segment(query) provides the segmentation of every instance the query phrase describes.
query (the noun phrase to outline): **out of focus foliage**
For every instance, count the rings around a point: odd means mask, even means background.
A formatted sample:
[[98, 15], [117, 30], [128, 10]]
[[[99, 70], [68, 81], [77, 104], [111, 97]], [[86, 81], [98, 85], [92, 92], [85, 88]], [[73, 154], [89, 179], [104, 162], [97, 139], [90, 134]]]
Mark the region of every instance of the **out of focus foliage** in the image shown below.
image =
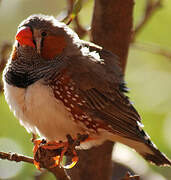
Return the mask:
[[[127, 70], [126, 75], [126, 80], [131, 91], [130, 96], [140, 114], [141, 114], [145, 129], [151, 137], [155, 144], [171, 158], [171, 111], [171, 59], [132, 48], [131, 49], [129, 55]], [[0, 45], [5, 41], [13, 42], [17, 27], [21, 21], [30, 15], [36, 13], [42, 13], [57, 16], [64, 10], [66, 9], [66, 1], [54, 0], [49, 1], [45, 0], [2, 0], [0, 4]], [[24, 128], [20, 125], [18, 121], [9, 110], [8, 106], [5, 101], [3, 95], [1, 95], [0, 106], [0, 151], [7, 151], [16, 152], [32, 156], [32, 150], [31, 135], [26, 132]], [[136, 39], [140, 43], [145, 43], [156, 44], [165, 48], [171, 51], [171, 39], [170, 35], [171, 27], [171, 1], [165, 0], [164, 1], [163, 7], [155, 13], [153, 17], [148, 22]], [[0, 160], [0, 179], [5, 179], [5, 177], [14, 180], [33, 180], [36, 171], [35, 168], [31, 165], [24, 163], [17, 164]], [[130, 165], [135, 171], [147, 180], [167, 180], [171, 179], [171, 168], [161, 168], [150, 165], [145, 162], [138, 156], [138, 158], [133, 158], [138, 155], [133, 155]], [[82, 24], [87, 27], [90, 25], [91, 18], [92, 14], [93, 2], [92, 0], [87, 0], [80, 13], [80, 19]], [[138, 22], [142, 14], [145, 1], [143, 0], [135, 0], [135, 11], [134, 15], [135, 23]], [[51, 174], [41, 179], [48, 180], [54, 179]], [[132, 156], [124, 151], [127, 160]], [[120, 160], [117, 156], [117, 151], [113, 158]], [[121, 147], [117, 146], [116, 150]], [[125, 161], [128, 166], [130, 164]], [[139, 166], [139, 170], [135, 169]], [[124, 164], [124, 157], [122, 161]]]

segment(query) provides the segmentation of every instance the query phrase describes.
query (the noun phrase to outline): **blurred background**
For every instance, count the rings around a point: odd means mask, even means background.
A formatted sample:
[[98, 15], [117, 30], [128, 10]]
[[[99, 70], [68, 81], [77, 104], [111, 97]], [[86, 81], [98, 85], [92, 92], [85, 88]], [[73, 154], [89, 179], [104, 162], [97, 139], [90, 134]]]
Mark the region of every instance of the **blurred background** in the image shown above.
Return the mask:
[[[171, 158], [171, 90], [171, 39], [170, 35], [171, 31], [171, 1], [167, 0], [163, 0], [163, 6], [158, 10], [154, 14], [149, 20], [140, 33], [136, 37], [136, 44], [131, 46], [129, 54], [127, 69], [125, 78], [130, 89], [129, 96], [134, 103], [136, 108], [141, 115], [144, 128], [151, 137], [153, 141], [167, 156]], [[45, 0], [0, 0], [0, 46], [5, 42], [13, 43], [17, 27], [21, 21], [30, 15], [36, 13], [40, 13], [57, 16], [66, 9], [66, 1], [56, 0], [49, 1]], [[0, 151], [10, 152], [14, 152], [30, 156], [32, 156], [32, 144], [30, 140], [32, 136], [25, 131], [24, 127], [20, 126], [19, 122], [10, 111], [2, 93], [0, 96]], [[129, 167], [144, 180], [171, 180], [171, 169], [166, 167], [162, 168], [151, 165], [143, 160], [137, 153], [123, 145], [118, 143], [113, 150], [113, 159], [120, 164], [124, 164]], [[32, 164], [9, 162], [5, 160], [0, 160], [0, 179], [19, 180], [34, 180], [36, 175], [39, 173]], [[93, 0], [85, 0], [84, 5], [79, 15], [81, 24], [86, 28], [89, 28], [91, 21], [93, 5]], [[144, 13], [145, 0], [135, 0], [134, 19], [134, 24], [138, 23]], [[54, 180], [55, 178], [49, 174], [45, 174], [40, 180]], [[84, 38], [88, 40], [88, 36]]]

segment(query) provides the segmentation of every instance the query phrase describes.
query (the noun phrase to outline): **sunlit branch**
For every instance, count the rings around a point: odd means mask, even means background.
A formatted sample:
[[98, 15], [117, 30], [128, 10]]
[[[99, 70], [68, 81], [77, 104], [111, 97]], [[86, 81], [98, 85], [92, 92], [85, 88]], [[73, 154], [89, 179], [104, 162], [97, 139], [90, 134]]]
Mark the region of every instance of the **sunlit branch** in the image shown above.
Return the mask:
[[146, 3], [144, 12], [142, 17], [138, 24], [136, 26], [134, 31], [132, 35], [132, 41], [134, 41], [136, 35], [142, 30], [144, 26], [149, 20], [156, 11], [158, 9], [161, 7], [162, 7], [162, 0], [156, 0], [158, 1], [150, 0], [146, 0]]
[[11, 161], [20, 162], [22, 162], [20, 161], [29, 163], [33, 164], [33, 158], [22, 155], [21, 155], [14, 153], [10, 153], [0, 152], [0, 157], [1, 159], [5, 159]]
[[140, 180], [140, 176], [136, 175], [132, 175], [128, 172], [127, 172], [124, 178], [120, 179], [123, 180]]
[[167, 50], [166, 48], [156, 45], [157, 44], [142, 43], [141, 43], [136, 42], [131, 45], [131, 46], [136, 49], [145, 51], [155, 54], [163, 56], [167, 58], [171, 59], [171, 50]]
[[[0, 75], [2, 73], [3, 69], [4, 69], [7, 62], [8, 57], [9, 53], [9, 52], [11, 49], [12, 45], [10, 43], [6, 42], [5, 42], [1, 45], [0, 50]], [[3, 90], [3, 88], [2, 81], [0, 78], [0, 94]]]

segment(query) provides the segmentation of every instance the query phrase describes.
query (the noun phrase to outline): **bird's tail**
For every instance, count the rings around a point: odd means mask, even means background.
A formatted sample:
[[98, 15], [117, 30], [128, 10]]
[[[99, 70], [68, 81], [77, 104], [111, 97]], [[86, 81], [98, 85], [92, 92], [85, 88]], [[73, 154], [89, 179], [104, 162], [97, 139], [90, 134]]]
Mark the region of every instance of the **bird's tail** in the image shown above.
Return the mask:
[[143, 149], [139, 151], [140, 155], [142, 155], [144, 158], [145, 159], [153, 164], [154, 164], [158, 166], [171, 166], [171, 162], [166, 156], [166, 155], [159, 151], [156, 146], [155, 147], [153, 143], [153, 146], [147, 144], [143, 144], [142, 149], [144, 145], [145, 146], [151, 150], [151, 152], [150, 153], [145, 151], [143, 151]]
[[131, 139], [125, 138], [121, 138], [120, 141], [121, 143], [125, 144], [134, 149], [145, 159], [151, 163], [156, 165], [159, 166], [171, 166], [171, 162], [164, 154], [160, 152], [156, 146], [152, 143], [150, 139], [147, 139], [143, 141], [138, 141]]

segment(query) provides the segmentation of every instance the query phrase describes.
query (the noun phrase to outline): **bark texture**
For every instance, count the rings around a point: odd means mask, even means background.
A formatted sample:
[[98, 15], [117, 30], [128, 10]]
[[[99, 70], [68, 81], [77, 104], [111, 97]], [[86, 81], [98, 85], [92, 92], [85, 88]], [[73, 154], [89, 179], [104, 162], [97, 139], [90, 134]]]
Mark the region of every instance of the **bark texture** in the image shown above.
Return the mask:
[[119, 56], [122, 70], [125, 71], [129, 46], [131, 39], [132, 32], [133, 18], [132, 19], [133, 13], [133, 9], [134, 1], [132, 0], [123, 0], [125, 1], [119, 0], [95, 0], [94, 13], [92, 23], [92, 41]]
[[[91, 33], [92, 31], [91, 41], [105, 48], [106, 49], [111, 51], [120, 57], [120, 62], [123, 72], [125, 72], [126, 63], [128, 52], [132, 31], [132, 26], [133, 18], [132, 20], [133, 11], [133, 7], [134, 3], [133, 0], [123, 0], [125, 1], [119, 0], [95, 0], [93, 17], [92, 20]], [[89, 150], [83, 150], [79, 152], [79, 161], [75, 168], [68, 170], [67, 171], [73, 180], [108, 180], [111, 178], [112, 164], [111, 158], [113, 146], [114, 143], [110, 142], [107, 142], [102, 145], [98, 147], [95, 147]]]

